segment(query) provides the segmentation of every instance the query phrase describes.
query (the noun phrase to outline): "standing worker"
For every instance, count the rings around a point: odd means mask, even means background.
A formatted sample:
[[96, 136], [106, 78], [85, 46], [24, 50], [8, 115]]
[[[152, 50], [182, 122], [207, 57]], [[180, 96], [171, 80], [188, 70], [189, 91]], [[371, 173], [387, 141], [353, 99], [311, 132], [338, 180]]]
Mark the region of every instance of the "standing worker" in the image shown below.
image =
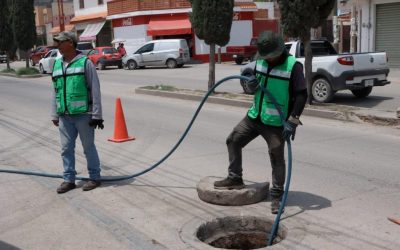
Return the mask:
[[258, 58], [256, 62], [255, 71], [256, 78], [261, 86], [269, 91], [279, 104], [287, 121], [282, 122], [278, 111], [270, 98], [259, 87], [254, 95], [253, 104], [245, 116], [233, 130], [226, 140], [229, 156], [229, 160], [228, 177], [220, 181], [213, 182], [216, 189], [240, 189], [244, 187], [242, 176], [242, 149], [251, 141], [260, 135], [264, 138], [267, 144], [272, 168], [272, 187], [270, 191], [271, 199], [271, 213], [275, 214], [278, 212], [281, 198], [284, 192], [285, 175], [286, 169], [284, 155], [284, 148], [285, 140], [290, 138], [294, 140], [296, 128], [301, 123], [299, 118], [304, 108], [307, 98], [307, 93], [302, 64], [297, 62], [295, 58], [286, 51], [283, 38], [271, 31], [264, 31], [259, 36], [257, 42], [258, 54]]
[[125, 51], [124, 44], [123, 43], [119, 43], [119, 45], [117, 49], [118, 52], [121, 56], [122, 58], [126, 53], [126, 49]]
[[52, 76], [54, 91], [52, 102], [52, 123], [59, 128], [62, 149], [61, 152], [64, 170], [63, 175], [64, 182], [57, 189], [57, 193], [65, 193], [75, 188], [75, 178], [76, 174], [75, 165], [75, 142], [78, 135], [79, 135], [87, 162], [87, 167], [90, 180], [83, 185], [83, 191], [88, 191], [100, 186], [100, 163], [99, 158], [94, 141], [94, 128], [104, 129], [102, 114], [100, 85], [97, 73], [94, 65], [88, 58], [76, 50], [77, 39], [74, 33], [70, 32], [62, 32], [54, 38], [55, 44], [63, 56], [55, 61]]

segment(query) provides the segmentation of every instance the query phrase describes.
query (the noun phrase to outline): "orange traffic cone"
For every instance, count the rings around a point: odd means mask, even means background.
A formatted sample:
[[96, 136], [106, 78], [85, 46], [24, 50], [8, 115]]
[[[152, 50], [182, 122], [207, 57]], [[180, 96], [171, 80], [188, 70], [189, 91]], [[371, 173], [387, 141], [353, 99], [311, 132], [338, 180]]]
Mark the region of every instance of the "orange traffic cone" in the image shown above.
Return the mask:
[[136, 140], [135, 139], [134, 137], [128, 137], [128, 132], [126, 126], [124, 115], [122, 107], [120, 98], [117, 98], [116, 101], [115, 119], [114, 128], [114, 136], [113, 138], [109, 138], [108, 141], [117, 142], [123, 142], [132, 140]]
[[388, 220], [399, 225], [400, 225], [400, 219], [390, 218], [388, 216]]

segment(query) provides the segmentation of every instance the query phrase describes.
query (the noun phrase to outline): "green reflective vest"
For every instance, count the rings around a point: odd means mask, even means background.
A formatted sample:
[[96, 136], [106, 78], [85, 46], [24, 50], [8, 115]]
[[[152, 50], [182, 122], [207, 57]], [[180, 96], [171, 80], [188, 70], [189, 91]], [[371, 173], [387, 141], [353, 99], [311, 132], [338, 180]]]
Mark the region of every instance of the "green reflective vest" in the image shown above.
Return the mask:
[[[292, 56], [288, 56], [286, 60], [283, 64], [276, 66], [268, 73], [268, 64], [266, 60], [257, 60], [255, 69], [256, 75], [260, 85], [267, 89], [277, 101], [286, 119], [288, 115], [290, 96], [290, 80], [291, 72], [296, 61], [296, 59]], [[268, 96], [259, 88], [254, 95], [253, 104], [247, 114], [249, 118], [256, 119], [259, 115], [263, 124], [274, 126], [282, 126], [282, 122], [277, 109]]]
[[89, 108], [89, 94], [86, 80], [85, 75], [85, 68], [87, 57], [82, 57], [69, 64], [64, 71], [63, 69], [63, 63], [61, 59], [57, 59], [54, 65], [52, 76], [53, 81], [53, 85], [56, 93], [56, 110], [57, 114], [79, 114], [88, 112]]

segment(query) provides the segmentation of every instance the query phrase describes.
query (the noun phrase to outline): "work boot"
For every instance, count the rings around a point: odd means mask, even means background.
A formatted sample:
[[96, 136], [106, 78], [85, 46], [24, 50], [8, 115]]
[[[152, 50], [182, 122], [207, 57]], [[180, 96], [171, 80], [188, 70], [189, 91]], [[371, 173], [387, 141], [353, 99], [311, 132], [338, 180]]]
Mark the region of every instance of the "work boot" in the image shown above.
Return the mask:
[[64, 181], [57, 189], [57, 193], [59, 193], [59, 194], [67, 192], [75, 188], [76, 187], [75, 183], [67, 182]]
[[83, 191], [89, 191], [96, 188], [101, 185], [101, 182], [99, 181], [89, 180], [89, 181], [85, 183], [82, 187]]
[[[279, 198], [272, 198], [271, 203], [271, 213], [273, 214], [277, 214], [279, 211], [279, 206], [280, 208], [281, 203]], [[284, 208], [282, 211], [283, 214], [284, 210]]]
[[220, 181], [215, 181], [214, 184], [214, 188], [217, 189], [225, 189], [229, 190], [234, 189], [240, 189], [244, 188], [244, 184], [242, 178], [230, 179], [232, 178], [226, 178]]

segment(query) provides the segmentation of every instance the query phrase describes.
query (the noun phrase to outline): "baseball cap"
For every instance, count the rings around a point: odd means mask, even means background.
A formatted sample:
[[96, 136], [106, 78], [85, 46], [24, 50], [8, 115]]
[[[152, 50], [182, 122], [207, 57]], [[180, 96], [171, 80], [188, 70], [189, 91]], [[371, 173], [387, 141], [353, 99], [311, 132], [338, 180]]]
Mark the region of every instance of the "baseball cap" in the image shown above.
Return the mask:
[[59, 41], [63, 41], [70, 40], [74, 42], [75, 43], [77, 43], [77, 38], [75, 34], [73, 32], [69, 31], [65, 31], [61, 32], [56, 36], [52, 39], [58, 42]]
[[260, 33], [257, 42], [258, 53], [257, 57], [261, 59], [268, 59], [280, 56], [284, 51], [285, 49], [285, 45], [284, 41], [282, 37], [276, 33], [271, 31], [262, 31], [264, 32]]

